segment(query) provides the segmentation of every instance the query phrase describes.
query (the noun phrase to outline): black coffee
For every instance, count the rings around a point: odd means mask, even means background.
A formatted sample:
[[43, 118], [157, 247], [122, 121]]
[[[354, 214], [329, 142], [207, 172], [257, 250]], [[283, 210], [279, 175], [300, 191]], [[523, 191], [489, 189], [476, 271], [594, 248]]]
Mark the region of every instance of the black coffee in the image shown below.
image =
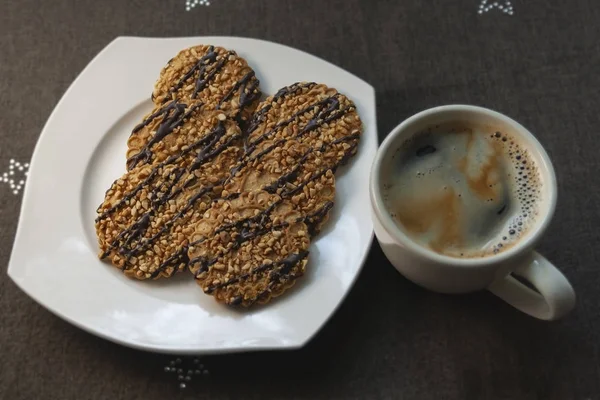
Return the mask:
[[454, 122], [432, 127], [416, 134], [402, 145], [393, 156], [391, 172], [384, 179], [384, 200], [388, 210], [401, 227], [413, 240], [441, 254], [456, 257], [479, 257], [502, 252], [518, 242], [523, 235], [536, 219], [541, 190], [541, 184], [537, 168], [526, 150], [507, 132], [497, 132], [490, 127]]

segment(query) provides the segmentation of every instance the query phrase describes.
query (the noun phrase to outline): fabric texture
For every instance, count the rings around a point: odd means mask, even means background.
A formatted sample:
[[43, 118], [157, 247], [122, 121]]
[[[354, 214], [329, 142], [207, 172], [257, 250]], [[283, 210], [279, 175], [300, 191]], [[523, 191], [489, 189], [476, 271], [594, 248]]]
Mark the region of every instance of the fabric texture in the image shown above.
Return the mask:
[[[305, 348], [295, 351], [253, 353], [202, 358], [211, 375], [195, 380], [180, 391], [176, 376], [162, 370], [174, 358], [127, 349], [83, 332], [51, 314], [20, 291], [5, 273], [0, 274], [0, 398], [7, 399], [304, 399], [600, 399], [600, 187], [597, 171], [600, 167], [598, 132], [600, 101], [600, 7], [592, 0], [563, 1], [513, 0], [513, 16], [496, 8], [478, 14], [479, 0], [313, 0], [297, 1], [258, 0], [246, 1], [218, 0], [186, 10], [185, 0], [77, 0], [58, 1], [4, 0], [0, 6], [0, 175], [9, 169], [11, 159], [23, 164], [29, 162], [42, 126], [70, 83], [98, 52], [118, 35], [157, 36], [233, 35], [265, 39], [295, 47], [325, 59], [370, 82], [376, 88], [379, 139], [409, 115], [432, 106], [454, 103], [482, 105], [503, 112], [525, 125], [540, 139], [554, 162], [559, 184], [559, 202], [553, 222], [538, 250], [560, 267], [572, 282], [579, 298], [575, 311], [562, 321], [547, 324], [515, 311], [487, 292], [458, 296], [435, 295], [412, 284], [394, 270], [375, 243], [355, 287], [327, 325]], [[22, 192], [0, 180], [0, 264], [6, 269], [18, 220]], [[62, 178], [55, 176], [57, 190]]]

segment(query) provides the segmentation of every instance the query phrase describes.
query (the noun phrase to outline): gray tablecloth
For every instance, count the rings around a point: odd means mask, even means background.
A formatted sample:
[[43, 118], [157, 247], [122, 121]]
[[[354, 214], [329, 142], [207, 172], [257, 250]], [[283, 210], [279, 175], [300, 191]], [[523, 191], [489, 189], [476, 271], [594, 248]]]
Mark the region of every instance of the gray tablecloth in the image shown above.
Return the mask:
[[214, 0], [186, 11], [186, 0], [66, 0], [60, 1], [6, 0], [0, 4], [0, 172], [8, 172], [13, 158], [13, 184], [0, 180], [0, 264], [6, 267], [18, 219], [23, 173], [45, 120], [72, 80], [101, 49], [118, 35], [162, 36], [233, 35], [267, 39], [302, 49], [332, 62], [369, 81], [377, 89], [380, 138], [404, 118], [427, 107], [451, 103], [469, 103], [494, 108], [515, 118], [536, 133], [554, 160], [560, 187], [557, 215], [539, 250], [563, 269], [578, 293], [578, 307], [568, 318], [556, 323], [539, 322], [514, 310], [486, 292], [456, 297], [430, 293], [408, 282], [391, 267], [376, 244], [354, 289], [329, 323], [305, 348], [295, 351], [205, 357], [202, 361], [211, 374], [194, 380], [181, 392], [176, 377], [162, 370], [174, 358], [130, 350], [89, 335], [54, 316], [26, 296], [2, 272], [0, 279], [0, 398], [7, 399], [265, 399], [269, 398], [346, 399], [600, 399], [600, 276], [599, 267], [600, 211], [599, 162], [600, 8], [593, 0], [556, 1], [512, 0], [512, 14], [503, 11], [507, 2], [468, 0], [317, 0], [291, 1], [265, 0]]

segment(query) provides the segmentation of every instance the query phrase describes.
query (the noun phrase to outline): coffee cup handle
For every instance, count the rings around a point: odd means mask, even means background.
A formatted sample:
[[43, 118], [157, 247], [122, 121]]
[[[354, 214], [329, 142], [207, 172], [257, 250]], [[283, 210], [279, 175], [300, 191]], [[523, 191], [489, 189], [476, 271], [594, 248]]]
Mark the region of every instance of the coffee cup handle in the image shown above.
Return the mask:
[[566, 315], [574, 308], [576, 300], [575, 292], [567, 279], [556, 267], [540, 254], [535, 251], [531, 253], [531, 258], [522, 265], [512, 271], [529, 281], [538, 291], [533, 290], [510, 275], [498, 278], [487, 289], [512, 306], [525, 313], [542, 320], [556, 320]]

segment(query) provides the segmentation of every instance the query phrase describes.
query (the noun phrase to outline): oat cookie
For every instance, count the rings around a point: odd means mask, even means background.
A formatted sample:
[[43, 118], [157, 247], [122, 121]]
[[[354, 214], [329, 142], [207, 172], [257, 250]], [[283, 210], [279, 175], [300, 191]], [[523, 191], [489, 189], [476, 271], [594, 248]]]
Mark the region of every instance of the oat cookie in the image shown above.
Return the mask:
[[250, 306], [255, 303], [263, 304], [280, 295], [294, 284], [296, 280], [304, 274], [310, 243], [307, 226], [301, 213], [281, 197], [262, 191], [245, 192], [233, 200], [220, 200], [214, 203], [210, 209], [205, 212], [204, 218], [195, 225], [194, 241], [189, 247], [190, 269], [205, 293], [213, 295], [217, 301], [232, 305]]

